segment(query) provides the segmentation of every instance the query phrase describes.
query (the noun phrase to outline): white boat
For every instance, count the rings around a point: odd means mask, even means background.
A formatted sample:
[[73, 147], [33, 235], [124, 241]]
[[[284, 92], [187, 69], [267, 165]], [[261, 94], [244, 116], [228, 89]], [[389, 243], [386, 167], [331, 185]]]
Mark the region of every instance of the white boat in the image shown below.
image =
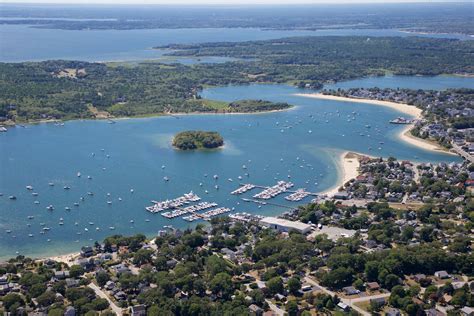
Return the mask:
[[29, 190], [33, 190], [33, 187], [30, 185], [29, 185], [25, 187], [27, 188], [25, 189]]
[[50, 186], [54, 186], [54, 183], [53, 182], [49, 182], [48, 185]]
[[79, 172], [77, 172], [77, 177], [81, 177], [81, 173]]

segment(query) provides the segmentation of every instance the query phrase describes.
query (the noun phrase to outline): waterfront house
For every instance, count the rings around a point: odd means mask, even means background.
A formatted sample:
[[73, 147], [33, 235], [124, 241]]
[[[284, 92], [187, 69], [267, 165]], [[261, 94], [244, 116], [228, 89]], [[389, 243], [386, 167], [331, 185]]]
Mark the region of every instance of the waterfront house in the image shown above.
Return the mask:
[[434, 273], [435, 277], [436, 277], [440, 279], [445, 279], [450, 278], [450, 276], [446, 271], [442, 270], [443, 271], [437, 271]]

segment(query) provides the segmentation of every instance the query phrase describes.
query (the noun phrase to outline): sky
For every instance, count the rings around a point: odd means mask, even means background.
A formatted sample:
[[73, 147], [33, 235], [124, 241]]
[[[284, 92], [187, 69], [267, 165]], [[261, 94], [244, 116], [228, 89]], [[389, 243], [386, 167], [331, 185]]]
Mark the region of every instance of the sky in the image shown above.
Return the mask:
[[474, 2], [474, 0], [395, 0], [319, 0], [0, 0], [0, 3], [50, 3], [73, 4], [164, 4], [171, 5], [169, 4], [177, 5], [181, 4], [196, 5], [223, 4], [234, 5], [239, 4], [243, 5], [260, 4], [295, 4], [342, 3], [389, 3], [426, 2]]

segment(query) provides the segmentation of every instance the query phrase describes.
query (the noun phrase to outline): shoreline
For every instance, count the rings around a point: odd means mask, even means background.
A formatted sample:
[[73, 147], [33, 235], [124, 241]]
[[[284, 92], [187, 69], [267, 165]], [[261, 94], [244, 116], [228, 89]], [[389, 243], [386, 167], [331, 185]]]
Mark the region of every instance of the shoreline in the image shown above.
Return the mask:
[[[329, 95], [325, 95], [321, 93], [315, 93], [307, 94], [299, 93], [294, 95], [302, 97], [312, 98], [316, 99], [337, 101], [344, 102], [362, 103], [372, 105], [387, 107], [417, 119], [423, 119], [422, 110], [414, 106], [402, 103], [398, 103], [394, 102], [377, 100], [345, 97]], [[444, 153], [454, 155], [455, 154], [444, 148], [429, 141], [411, 135], [410, 131], [414, 128], [414, 124], [407, 124], [397, 135], [398, 138], [404, 142], [422, 149], [439, 153]]]
[[339, 188], [352, 179], [356, 178], [359, 174], [359, 165], [360, 167], [359, 159], [365, 155], [353, 152], [347, 151], [343, 151], [335, 160], [339, 175], [336, 184], [329, 188], [325, 190], [317, 193], [320, 195], [325, 195], [331, 197], [338, 192], [339, 192]]
[[68, 119], [60, 120], [62, 119], [42, 120], [36, 120], [25, 122], [9, 124], [0, 124], [0, 126], [5, 126], [6, 128], [19, 127], [24, 127], [28, 125], [32, 125], [49, 124], [63, 122], [61, 123], [72, 121], [114, 121], [134, 119], [141, 119], [161, 117], [185, 116], [204, 115], [254, 115], [275, 113], [294, 110], [299, 107], [293, 105], [288, 108], [276, 110], [272, 110], [253, 112], [187, 112], [165, 113], [148, 114], [133, 116], [116, 117], [100, 118], [76, 118]]
[[293, 94], [297, 96], [326, 100], [329, 100], [345, 102], [363, 103], [368, 104], [382, 106], [390, 108], [402, 113], [408, 115], [412, 116], [413, 118], [420, 119], [422, 118], [422, 110], [414, 106], [406, 104], [387, 101], [368, 99], [359, 98], [343, 97], [339, 96], [327, 95], [320, 93], [313, 93], [305, 94], [303, 93]]

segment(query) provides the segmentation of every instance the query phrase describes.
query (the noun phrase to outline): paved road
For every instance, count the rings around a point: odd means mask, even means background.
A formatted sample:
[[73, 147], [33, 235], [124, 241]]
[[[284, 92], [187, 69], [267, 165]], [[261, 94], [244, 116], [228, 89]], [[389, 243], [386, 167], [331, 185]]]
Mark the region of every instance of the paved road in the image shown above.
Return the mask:
[[123, 314], [123, 310], [120, 308], [111, 300], [109, 298], [103, 290], [93, 283], [90, 283], [88, 286], [92, 289], [93, 289], [97, 296], [98, 296], [107, 300], [108, 301], [113, 312], [115, 312], [118, 316], [122, 316]]
[[[369, 316], [372, 315], [368, 312], [353, 304], [356, 303], [363, 302], [378, 298], [385, 298], [390, 296], [390, 293], [383, 293], [381, 294], [368, 296], [360, 297], [352, 299], [343, 298], [339, 297], [342, 302], [358, 312], [359, 313], [365, 316]], [[318, 283], [312, 279], [308, 277], [305, 277], [305, 282], [306, 282], [321, 289], [324, 292], [329, 295], [334, 296], [336, 295], [336, 293], [322, 286]]]
[[285, 311], [281, 309], [276, 305], [272, 303], [269, 299], [264, 300], [267, 302], [270, 308], [276, 315], [280, 316], [284, 316], [285, 312]]
[[467, 160], [472, 163], [474, 162], [474, 156], [473, 156], [466, 152], [459, 146], [452, 142], [451, 145], [452, 145], [452, 149], [457, 153]]

